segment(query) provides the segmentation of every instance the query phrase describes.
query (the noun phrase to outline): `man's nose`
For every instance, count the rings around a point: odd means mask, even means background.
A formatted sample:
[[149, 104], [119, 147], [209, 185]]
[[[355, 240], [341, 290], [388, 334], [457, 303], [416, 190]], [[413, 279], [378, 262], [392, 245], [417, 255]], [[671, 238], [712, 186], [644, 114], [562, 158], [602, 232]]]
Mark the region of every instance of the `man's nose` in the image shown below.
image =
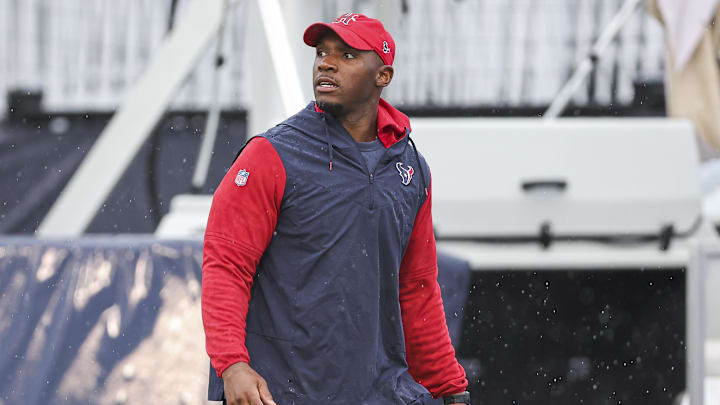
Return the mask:
[[336, 71], [337, 69], [337, 65], [335, 64], [333, 59], [328, 55], [321, 59], [318, 64], [318, 70], [323, 71], [331, 71], [329, 70]]

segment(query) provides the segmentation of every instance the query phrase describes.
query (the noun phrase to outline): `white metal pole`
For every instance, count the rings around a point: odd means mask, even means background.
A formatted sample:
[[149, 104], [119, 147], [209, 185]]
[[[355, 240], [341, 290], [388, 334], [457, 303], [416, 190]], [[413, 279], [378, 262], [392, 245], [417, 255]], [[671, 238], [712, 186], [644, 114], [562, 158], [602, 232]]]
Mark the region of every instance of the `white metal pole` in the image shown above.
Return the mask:
[[[0, 41], [0, 95], [4, 95], [7, 93], [7, 89], [10, 85], [9, 80], [9, 76], [7, 66], [10, 59], [8, 50], [9, 48], [7, 39]], [[5, 38], [9, 38], [9, 25], [10, 15], [9, 17], [10, 7], [9, 2], [4, 1], [0, 1], [0, 37]], [[7, 112], [6, 97], [2, 96], [0, 99], [0, 120], [2, 120]]]
[[562, 113], [572, 97], [580, 87], [588, 74], [592, 71], [593, 66], [626, 22], [632, 15], [636, 8], [641, 4], [641, 0], [627, 0], [610, 22], [591, 49], [589, 53], [581, 63], [569, 80], [556, 97], [543, 115], [543, 119], [550, 120], [554, 119]]
[[[248, 136], [258, 135], [303, 108], [305, 104], [296, 63], [289, 40], [285, 17], [278, 0], [256, 0], [248, 2], [247, 27], [246, 43], [248, 48], [246, 52], [252, 59], [248, 65], [249, 86], [248, 115]], [[301, 34], [292, 39], [301, 43]], [[287, 15], [288, 19], [298, 18], [296, 15]]]
[[223, 53], [224, 39], [228, 16], [228, 0], [224, 0], [224, 10], [222, 20], [217, 35], [217, 43], [212, 78], [212, 82], [210, 106], [204, 131], [200, 150], [198, 156], [192, 181], [191, 186], [193, 192], [199, 192], [205, 184], [213, 152], [213, 148], [216, 140], [220, 116], [220, 86], [222, 69], [224, 65], [223, 60]]
[[264, 31], [269, 49], [273, 67], [280, 91], [282, 105], [286, 116], [292, 115], [302, 108], [305, 103], [300, 84], [295, 60], [289, 42], [282, 11], [278, 0], [257, 0], [257, 4], [260, 14]]
[[148, 67], [127, 95], [123, 102], [41, 224], [37, 232], [38, 236], [75, 237], [83, 233], [156, 124], [167, 108], [179, 88], [205, 50], [208, 42], [215, 36], [222, 19], [223, 0], [192, 0], [187, 11], [175, 30], [168, 36]]
[[691, 246], [690, 260], [686, 269], [686, 338], [686, 389], [691, 405], [704, 405], [704, 376], [705, 372], [704, 355], [706, 314], [705, 313], [705, 273], [708, 255], [718, 254], [712, 250], [705, 252], [701, 241], [692, 241]]

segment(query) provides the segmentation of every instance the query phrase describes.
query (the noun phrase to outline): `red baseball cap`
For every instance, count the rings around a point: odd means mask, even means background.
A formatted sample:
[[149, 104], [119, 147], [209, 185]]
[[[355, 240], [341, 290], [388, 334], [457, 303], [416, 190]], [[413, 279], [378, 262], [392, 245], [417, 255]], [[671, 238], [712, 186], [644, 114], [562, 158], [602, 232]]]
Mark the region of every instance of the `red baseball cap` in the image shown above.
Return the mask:
[[371, 50], [375, 51], [386, 65], [392, 65], [395, 53], [395, 44], [393, 38], [385, 29], [380, 21], [361, 14], [351, 13], [347, 13], [342, 15], [331, 23], [315, 23], [309, 26], [304, 32], [303, 39], [306, 44], [313, 47], [316, 46], [322, 35], [326, 33], [328, 29], [334, 32], [348, 45], [353, 48], [361, 50]]

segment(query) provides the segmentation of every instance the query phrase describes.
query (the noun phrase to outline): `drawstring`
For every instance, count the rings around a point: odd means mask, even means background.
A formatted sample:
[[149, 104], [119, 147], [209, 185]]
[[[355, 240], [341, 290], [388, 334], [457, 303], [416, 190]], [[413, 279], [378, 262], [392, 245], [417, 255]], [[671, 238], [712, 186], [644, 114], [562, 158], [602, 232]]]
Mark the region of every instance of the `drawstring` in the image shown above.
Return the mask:
[[426, 180], [424, 174], [420, 157], [414, 142], [408, 132], [407, 137], [408, 135], [408, 140], [412, 147], [415, 154], [416, 159], [418, 163], [419, 170], [423, 185], [426, 198], [429, 194], [428, 189], [426, 186]]
[[[429, 194], [428, 189], [426, 186], [426, 180], [420, 157], [414, 142], [408, 132], [408, 140], [412, 147], [419, 167], [420, 174], [422, 181], [424, 191], [426, 198]], [[327, 143], [329, 160], [329, 171], [332, 171], [333, 167], [333, 149], [330, 140], [330, 136], [328, 126], [326, 121], [325, 114], [321, 114], [322, 119], [323, 121], [325, 134]]]
[[321, 114], [322, 119], [323, 121], [325, 134], [326, 136], [329, 158], [329, 171], [332, 171], [333, 167], [333, 149], [330, 141], [330, 137], [328, 128], [327, 123], [325, 118], [325, 114]]

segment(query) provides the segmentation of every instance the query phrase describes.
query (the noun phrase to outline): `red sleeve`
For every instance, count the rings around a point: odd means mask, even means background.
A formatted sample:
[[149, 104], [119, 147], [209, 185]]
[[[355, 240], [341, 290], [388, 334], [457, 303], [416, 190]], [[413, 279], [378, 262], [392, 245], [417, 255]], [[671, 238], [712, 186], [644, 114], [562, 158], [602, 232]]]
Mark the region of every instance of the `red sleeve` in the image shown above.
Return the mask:
[[[274, 232], [286, 182], [284, 167], [276, 151], [266, 138], [257, 138], [250, 141], [222, 180], [214, 195], [204, 239], [202, 271], [202, 316], [206, 339], [206, 350], [219, 378], [230, 365], [239, 362], [250, 362], [245, 342], [246, 332], [245, 324], [250, 298], [250, 292], [256, 267]], [[238, 175], [242, 169], [248, 173], [246, 177]], [[246, 182], [243, 186], [236, 184], [236, 177], [240, 184], [244, 177]]]
[[455, 352], [452, 346], [445, 318], [440, 288], [437, 282], [438, 269], [431, 211], [431, 190], [416, 218], [409, 244], [401, 264], [399, 287], [400, 300], [406, 347], [406, 357], [410, 373], [416, 381], [426, 387], [435, 398], [462, 392], [466, 389], [468, 384], [464, 370], [455, 357]]

